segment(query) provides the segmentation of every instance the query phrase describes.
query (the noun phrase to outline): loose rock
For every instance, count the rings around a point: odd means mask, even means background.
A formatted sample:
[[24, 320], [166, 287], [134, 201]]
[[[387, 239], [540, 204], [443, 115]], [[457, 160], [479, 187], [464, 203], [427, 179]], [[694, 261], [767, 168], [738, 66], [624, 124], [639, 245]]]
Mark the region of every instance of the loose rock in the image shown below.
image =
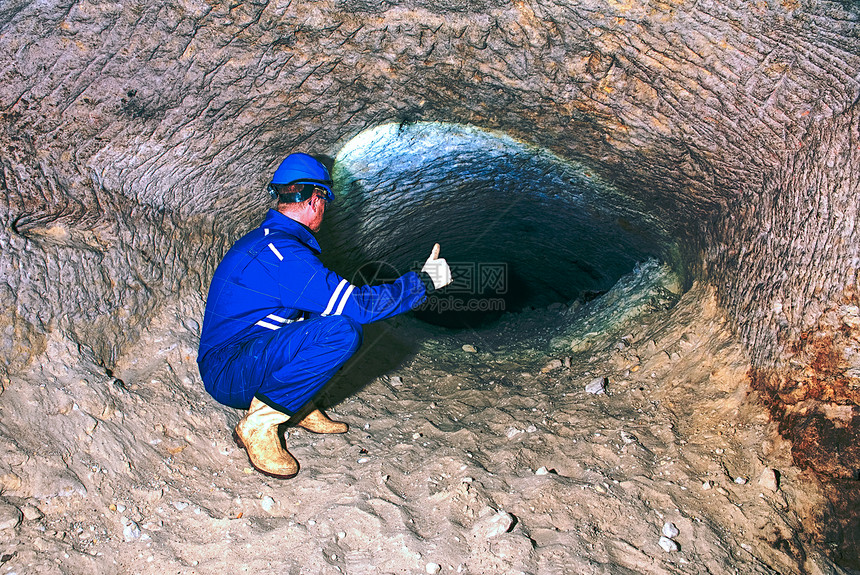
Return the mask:
[[665, 522], [662, 528], [662, 533], [665, 537], [672, 538], [676, 537], [679, 533], [679, 531], [675, 525], [671, 522]]
[[269, 496], [265, 496], [261, 499], [260, 504], [263, 510], [269, 513], [271, 513], [274, 508], [276, 504], [275, 500]]
[[472, 531], [473, 535], [486, 539], [492, 538], [507, 532], [512, 528], [514, 521], [514, 517], [505, 511], [501, 510], [492, 515], [480, 521], [473, 526]]
[[547, 373], [562, 367], [563, 364], [561, 360], [557, 359], [553, 359], [541, 369], [541, 373]]
[[126, 542], [134, 541], [140, 538], [141, 536], [140, 528], [136, 522], [130, 520], [125, 526], [123, 530], [123, 535]]
[[601, 394], [605, 393], [605, 389], [606, 377], [599, 377], [594, 379], [585, 386], [585, 392], [592, 394]]
[[663, 550], [667, 552], [674, 552], [679, 550], [679, 547], [677, 543], [671, 539], [665, 536], [661, 536], [658, 543]]
[[778, 491], [779, 487], [779, 480], [777, 472], [771, 468], [766, 468], [759, 477], [757, 483], [762, 487], [772, 492]]
[[426, 564], [425, 571], [430, 575], [435, 575], [441, 571], [441, 567], [439, 564], [430, 562]]
[[16, 527], [21, 523], [23, 515], [21, 511], [16, 507], [10, 504], [0, 503], [0, 530], [14, 529]]
[[470, 344], [465, 344], [462, 346], [462, 350], [469, 353], [476, 353], [477, 349], [473, 346]]
[[22, 514], [23, 512], [24, 519], [30, 521], [40, 519], [45, 516], [38, 508], [33, 505], [26, 504], [21, 507]]

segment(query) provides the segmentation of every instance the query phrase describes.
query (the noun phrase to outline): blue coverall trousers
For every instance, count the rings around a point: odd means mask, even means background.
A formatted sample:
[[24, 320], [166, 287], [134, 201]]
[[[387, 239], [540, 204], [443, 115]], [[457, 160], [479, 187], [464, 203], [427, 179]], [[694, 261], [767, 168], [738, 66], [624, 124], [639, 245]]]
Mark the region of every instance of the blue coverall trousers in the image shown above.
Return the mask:
[[204, 379], [207, 391], [219, 402], [238, 409], [247, 409], [255, 396], [272, 407], [292, 416], [314, 397], [361, 345], [362, 329], [360, 324], [347, 316], [336, 316], [317, 317], [284, 325], [269, 335], [245, 341], [208, 354], [201, 367], [210, 373]]

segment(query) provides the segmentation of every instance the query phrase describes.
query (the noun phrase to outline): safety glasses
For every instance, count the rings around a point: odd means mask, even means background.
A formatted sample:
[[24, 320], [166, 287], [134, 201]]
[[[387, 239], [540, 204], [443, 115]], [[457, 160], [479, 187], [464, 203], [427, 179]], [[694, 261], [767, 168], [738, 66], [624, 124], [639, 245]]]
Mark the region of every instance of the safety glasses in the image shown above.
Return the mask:
[[323, 197], [327, 203], [334, 201], [334, 194], [330, 191], [324, 187], [312, 184], [304, 184], [304, 188], [301, 196], [308, 198], [314, 195], [319, 195]]

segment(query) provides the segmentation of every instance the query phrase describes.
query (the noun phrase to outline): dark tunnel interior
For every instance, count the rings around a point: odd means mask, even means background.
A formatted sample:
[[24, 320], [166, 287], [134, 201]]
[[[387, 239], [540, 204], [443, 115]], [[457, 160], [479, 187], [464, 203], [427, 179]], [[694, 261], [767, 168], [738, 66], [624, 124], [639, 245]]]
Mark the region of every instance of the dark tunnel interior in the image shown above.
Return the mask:
[[334, 161], [334, 176], [339, 197], [328, 212], [321, 235], [325, 254], [336, 269], [343, 269], [358, 282], [378, 283], [420, 268], [432, 245], [438, 241], [454, 275], [454, 283], [429, 299], [416, 314], [427, 322], [456, 329], [489, 325], [503, 313], [597, 297], [641, 262], [653, 257], [680, 266], [676, 242], [637, 200], [601, 181], [584, 166], [567, 161], [537, 147], [524, 145], [505, 135], [460, 125], [429, 122], [381, 125], [361, 132], [341, 149]]

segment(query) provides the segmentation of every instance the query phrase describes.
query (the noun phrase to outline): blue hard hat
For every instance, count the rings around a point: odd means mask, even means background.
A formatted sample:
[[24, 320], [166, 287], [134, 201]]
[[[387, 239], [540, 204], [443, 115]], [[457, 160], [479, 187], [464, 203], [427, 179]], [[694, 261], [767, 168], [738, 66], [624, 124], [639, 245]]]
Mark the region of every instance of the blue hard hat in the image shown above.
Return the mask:
[[273, 175], [272, 184], [311, 184], [321, 186], [331, 193], [332, 183], [331, 177], [325, 166], [310, 155], [302, 153], [293, 153], [286, 157], [281, 163]]

